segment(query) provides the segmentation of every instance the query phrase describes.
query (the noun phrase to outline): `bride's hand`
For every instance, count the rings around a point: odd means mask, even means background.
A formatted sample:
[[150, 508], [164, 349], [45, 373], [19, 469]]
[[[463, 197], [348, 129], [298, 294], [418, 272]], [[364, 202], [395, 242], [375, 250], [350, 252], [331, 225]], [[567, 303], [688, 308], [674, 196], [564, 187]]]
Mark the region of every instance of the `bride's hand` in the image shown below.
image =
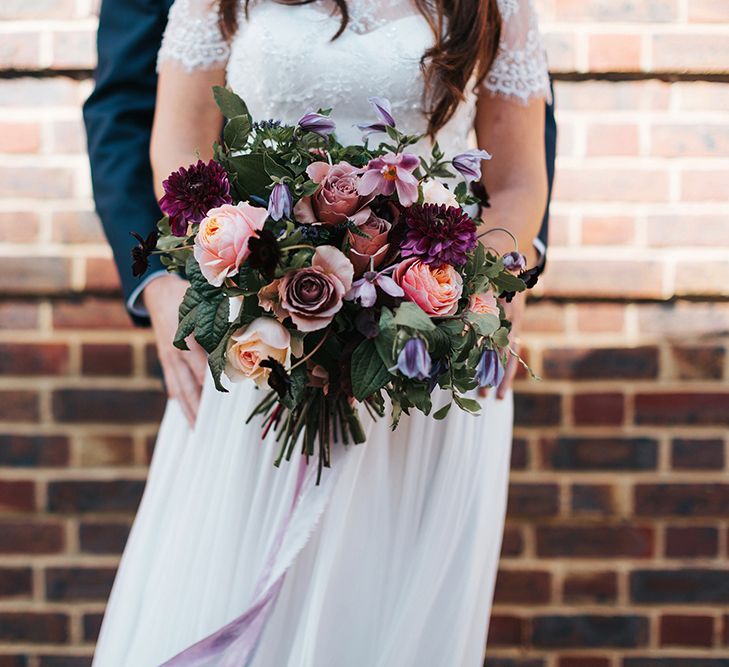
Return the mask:
[[144, 288], [143, 295], [144, 303], [150, 315], [159, 358], [162, 368], [168, 397], [178, 400], [191, 426], [195, 423], [203, 384], [207, 370], [207, 357], [200, 345], [191, 337], [186, 341], [191, 351], [181, 351], [172, 345], [178, 325], [178, 309], [189, 283], [178, 276], [171, 274], [154, 279]]

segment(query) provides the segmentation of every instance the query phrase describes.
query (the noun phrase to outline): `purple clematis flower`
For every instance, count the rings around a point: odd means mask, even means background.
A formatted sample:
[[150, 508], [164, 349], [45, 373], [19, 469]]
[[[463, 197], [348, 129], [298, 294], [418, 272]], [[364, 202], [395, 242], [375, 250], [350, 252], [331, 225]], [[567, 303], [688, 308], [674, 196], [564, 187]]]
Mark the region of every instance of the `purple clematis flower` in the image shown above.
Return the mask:
[[391, 105], [389, 100], [383, 97], [369, 97], [368, 101], [372, 107], [380, 122], [369, 124], [359, 124], [356, 126], [368, 136], [374, 133], [386, 131], [386, 127], [395, 127], [396, 123], [392, 114]]
[[484, 160], [490, 160], [492, 156], [487, 151], [479, 149], [473, 149], [457, 155], [452, 160], [452, 165], [464, 178], [468, 182], [480, 180], [481, 176], [481, 162]]
[[303, 130], [312, 132], [326, 138], [335, 131], [336, 127], [335, 123], [329, 116], [311, 111], [306, 113], [299, 119], [298, 124]]
[[293, 198], [289, 187], [283, 183], [276, 183], [272, 189], [267, 208], [269, 215], [273, 220], [277, 221], [283, 218], [291, 218], [293, 203]]
[[498, 353], [492, 349], [485, 349], [479, 361], [476, 371], [476, 378], [480, 387], [487, 387], [498, 386], [504, 378], [505, 371]]
[[396, 368], [400, 373], [411, 379], [424, 380], [429, 378], [431, 373], [432, 361], [427, 349], [427, 346], [422, 339], [416, 337], [408, 340], [402, 349], [398, 357]]
[[390, 196], [397, 190], [399, 202], [404, 206], [410, 206], [418, 200], [418, 181], [412, 173], [419, 165], [419, 160], [416, 155], [405, 153], [396, 154], [389, 152], [382, 156], [372, 159], [367, 165], [358, 185], [358, 194], [365, 196], [373, 193]]
[[376, 286], [383, 290], [387, 294], [394, 297], [400, 297], [404, 296], [404, 292], [400, 286], [389, 276], [382, 272], [368, 271], [364, 273], [363, 277], [355, 281], [348, 293], [344, 296], [345, 300], [355, 301], [359, 301], [362, 307], [368, 308], [374, 305], [376, 301]]
[[526, 270], [526, 259], [524, 255], [516, 251], [513, 251], [503, 255], [502, 259], [506, 270], [512, 273], [519, 273]]

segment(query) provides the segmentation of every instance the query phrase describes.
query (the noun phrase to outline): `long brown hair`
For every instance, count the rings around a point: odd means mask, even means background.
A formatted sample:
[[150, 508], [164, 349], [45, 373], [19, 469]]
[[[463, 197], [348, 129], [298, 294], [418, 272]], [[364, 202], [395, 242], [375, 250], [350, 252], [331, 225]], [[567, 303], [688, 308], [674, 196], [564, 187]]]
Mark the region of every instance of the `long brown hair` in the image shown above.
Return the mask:
[[[421, 63], [425, 78], [425, 93], [424, 106], [428, 121], [428, 132], [432, 137], [452, 116], [463, 98], [470, 77], [475, 73], [477, 85], [483, 81], [493, 62], [498, 48], [501, 30], [501, 19], [496, 0], [414, 0], [414, 4], [426, 19], [435, 37], [435, 44], [424, 53]], [[235, 33], [238, 26], [237, 16], [239, 0], [218, 0], [220, 24], [224, 34], [229, 40]], [[341, 16], [340, 27], [332, 39], [340, 36], [348, 24], [349, 16], [346, 0], [333, 0]], [[316, 0], [276, 0], [284, 4], [308, 4]], [[247, 17], [250, 0], [245, 0], [245, 11]]]

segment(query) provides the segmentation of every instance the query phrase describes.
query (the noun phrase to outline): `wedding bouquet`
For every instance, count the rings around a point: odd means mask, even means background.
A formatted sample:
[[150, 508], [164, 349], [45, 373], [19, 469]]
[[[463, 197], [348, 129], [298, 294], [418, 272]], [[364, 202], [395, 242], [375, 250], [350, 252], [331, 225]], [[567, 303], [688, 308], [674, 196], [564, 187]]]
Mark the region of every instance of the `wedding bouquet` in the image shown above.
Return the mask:
[[[465, 212], [487, 202], [480, 190], [481, 161], [490, 157], [485, 151], [471, 150], [447, 160], [436, 142], [426, 160], [406, 150], [423, 137], [401, 133], [385, 98], [370, 99], [377, 121], [363, 126], [364, 144], [344, 146], [336, 139], [329, 109], [305, 113], [295, 126], [273, 121], [254, 122], [242, 98], [222, 87], [214, 88], [215, 99], [227, 121], [211, 162], [198, 162], [168, 175], [160, 205], [165, 215], [154, 232], [133, 250], [135, 276], [145, 272], [149, 253], [158, 253], [169, 271], [184, 271], [191, 284], [179, 309], [179, 327], [173, 344], [183, 350], [190, 335], [205, 349], [217, 390], [226, 391], [221, 375], [233, 382], [251, 379], [266, 392], [250, 417], [264, 415], [264, 435], [274, 428], [281, 448], [275, 464], [291, 456], [299, 440], [306, 456], [318, 455], [319, 474], [329, 464], [332, 442], [361, 443], [366, 438], [358, 410], [360, 405], [374, 418], [383, 417], [389, 396], [393, 429], [412, 408], [430, 415], [435, 387], [448, 391], [451, 399], [433, 413], [435, 420], [444, 418], [453, 403], [466, 412], [479, 413], [479, 402], [465, 395], [475, 388], [497, 385], [503, 375], [511, 326], [497, 297], [508, 300], [537, 281], [518, 249], [501, 257], [478, 241], [481, 219]], [[380, 132], [388, 139], [372, 147], [368, 136]], [[451, 191], [444, 183], [444, 178], [459, 182]]]

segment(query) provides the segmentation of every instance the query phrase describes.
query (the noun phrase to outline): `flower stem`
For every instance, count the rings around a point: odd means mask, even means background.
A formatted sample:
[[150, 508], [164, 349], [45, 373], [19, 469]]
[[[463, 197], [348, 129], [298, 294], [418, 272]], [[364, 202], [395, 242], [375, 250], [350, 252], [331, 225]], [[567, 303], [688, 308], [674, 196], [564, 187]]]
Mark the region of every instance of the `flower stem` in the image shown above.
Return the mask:
[[331, 329], [328, 329], [324, 336], [322, 338], [317, 344], [312, 351], [305, 356], [301, 359], [295, 364], [291, 367], [290, 371], [292, 371], [310, 358], [323, 346], [324, 342], [328, 339]]

